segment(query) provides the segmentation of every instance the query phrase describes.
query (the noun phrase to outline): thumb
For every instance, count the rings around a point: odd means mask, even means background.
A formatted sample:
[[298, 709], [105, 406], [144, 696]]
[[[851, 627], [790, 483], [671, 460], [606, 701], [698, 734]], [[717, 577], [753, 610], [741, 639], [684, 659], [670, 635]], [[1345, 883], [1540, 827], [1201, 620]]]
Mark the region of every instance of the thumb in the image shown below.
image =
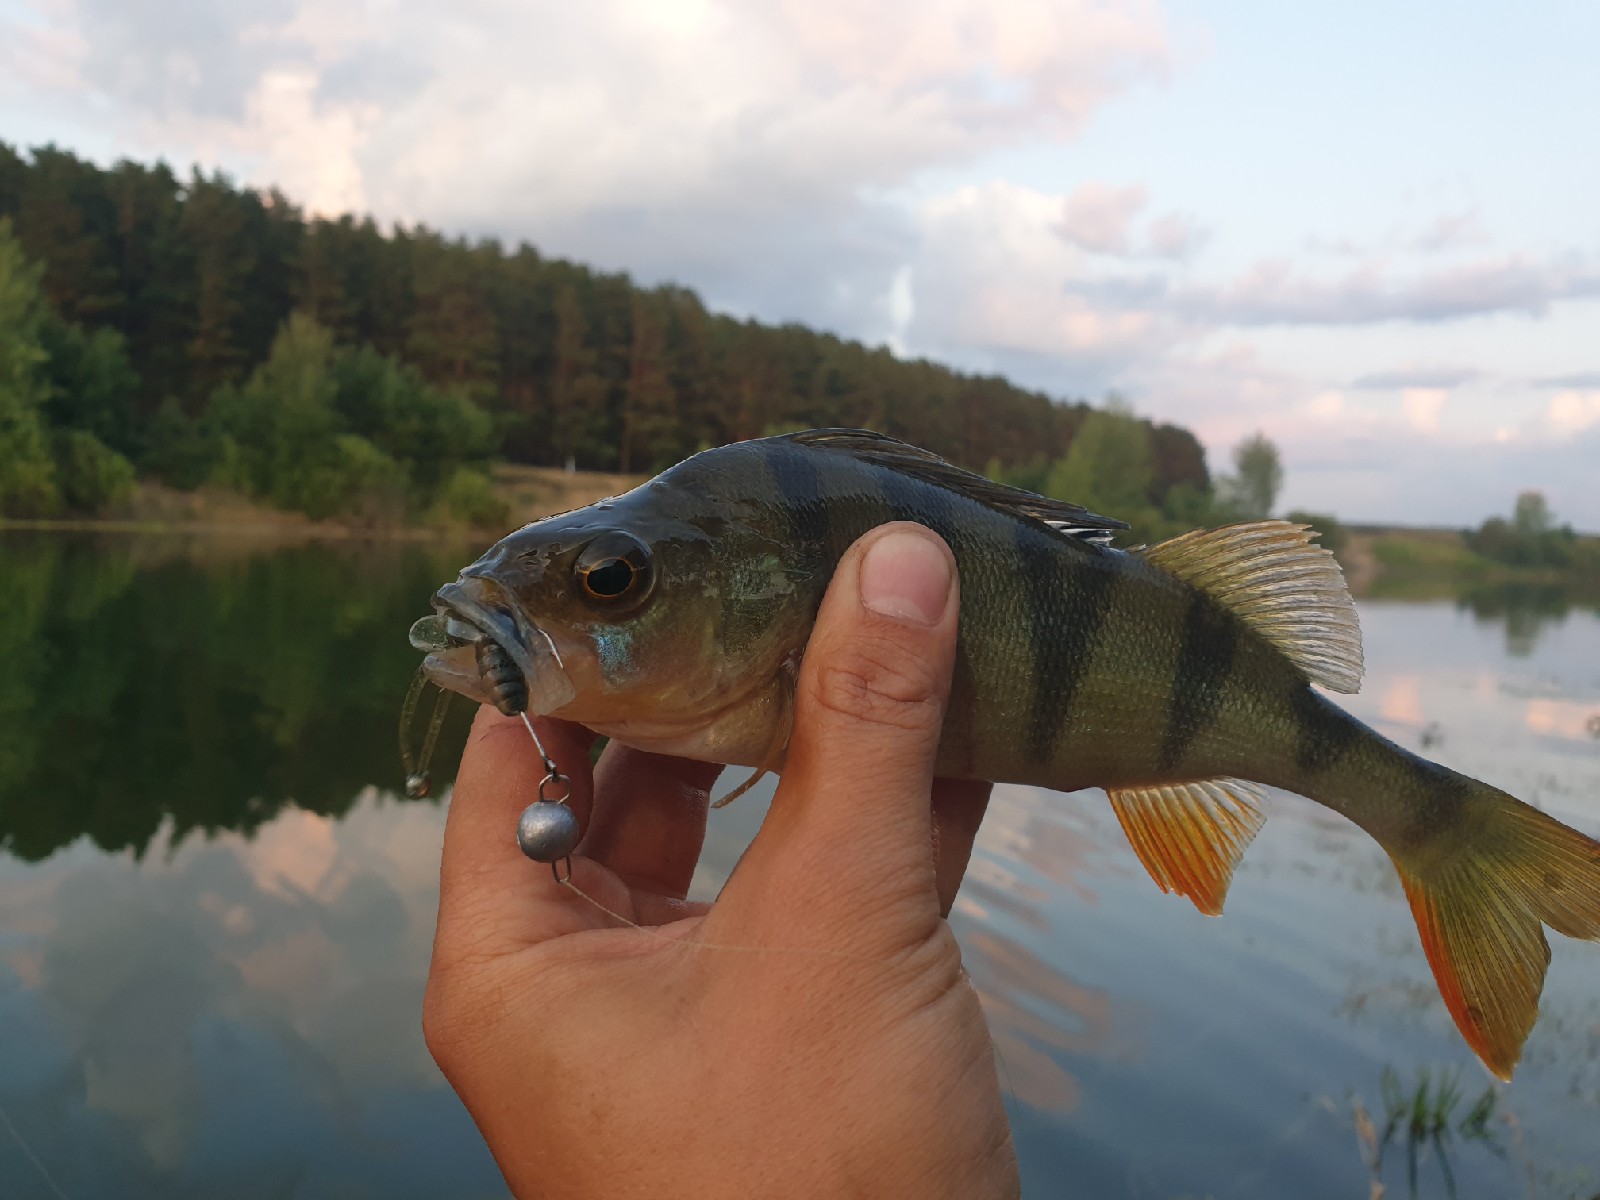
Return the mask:
[[736, 905], [742, 892], [759, 891], [767, 914], [787, 922], [795, 916], [813, 923], [827, 908], [856, 919], [866, 911], [878, 918], [901, 903], [936, 922], [939, 911], [933, 863], [931, 797], [935, 761], [956, 651], [958, 587], [954, 557], [939, 536], [918, 525], [897, 522], [866, 534], [842, 558], [824, 599], [803, 659], [796, 691], [793, 731], [779, 788], [761, 830], [723, 895]]

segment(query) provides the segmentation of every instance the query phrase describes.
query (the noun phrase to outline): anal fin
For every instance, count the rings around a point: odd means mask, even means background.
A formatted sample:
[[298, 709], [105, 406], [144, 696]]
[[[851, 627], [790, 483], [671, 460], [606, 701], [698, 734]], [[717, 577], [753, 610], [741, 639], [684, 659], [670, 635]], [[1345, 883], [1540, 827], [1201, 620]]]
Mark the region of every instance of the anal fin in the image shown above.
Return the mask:
[[1235, 865], [1266, 819], [1259, 806], [1266, 796], [1263, 788], [1251, 782], [1237, 779], [1219, 779], [1199, 782], [1107, 790], [1111, 805], [1141, 862], [1162, 891], [1188, 896], [1205, 915], [1220, 915]]

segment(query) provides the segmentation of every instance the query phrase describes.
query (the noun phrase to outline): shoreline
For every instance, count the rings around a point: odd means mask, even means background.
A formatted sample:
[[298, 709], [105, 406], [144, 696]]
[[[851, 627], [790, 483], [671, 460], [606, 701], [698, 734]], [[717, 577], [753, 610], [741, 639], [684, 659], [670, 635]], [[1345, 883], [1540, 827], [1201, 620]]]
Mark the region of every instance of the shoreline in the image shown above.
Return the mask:
[[184, 535], [233, 536], [317, 541], [362, 540], [430, 541], [472, 537], [487, 532], [476, 528], [418, 527], [395, 526], [366, 528], [334, 525], [233, 521], [181, 521], [129, 518], [14, 519], [0, 518], [0, 534], [16, 531], [23, 532], [124, 534], [141, 536]]
[[15, 531], [128, 535], [233, 537], [288, 542], [337, 541], [443, 542], [498, 538], [527, 523], [625, 491], [642, 481], [644, 477], [497, 463], [489, 471], [496, 495], [506, 506], [507, 518], [503, 525], [477, 526], [454, 522], [357, 524], [337, 519], [314, 520], [300, 513], [268, 507], [231, 490], [208, 486], [185, 493], [148, 479], [139, 481], [131, 498], [116, 507], [120, 510], [108, 515], [40, 518], [0, 518], [0, 533]]

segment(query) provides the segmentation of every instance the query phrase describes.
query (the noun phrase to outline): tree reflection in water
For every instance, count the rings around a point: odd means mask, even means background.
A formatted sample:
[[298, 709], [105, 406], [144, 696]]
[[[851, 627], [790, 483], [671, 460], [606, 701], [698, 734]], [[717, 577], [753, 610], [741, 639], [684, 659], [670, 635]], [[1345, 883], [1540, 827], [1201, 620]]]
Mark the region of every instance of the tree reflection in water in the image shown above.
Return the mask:
[[[297, 1194], [492, 1195], [498, 1176], [469, 1122], [429, 1064], [416, 1023], [436, 891], [440, 810], [399, 799], [398, 708], [417, 658], [405, 630], [476, 547], [346, 543], [263, 551], [261, 543], [0, 535], [0, 1097], [0, 1107], [70, 1195], [184, 1196]], [[1559, 944], [1542, 1015], [1516, 1083], [1476, 1120], [1468, 1054], [1444, 1014], [1388, 861], [1367, 837], [1323, 808], [1279, 795], [1218, 923], [1153, 889], [1098, 791], [1075, 796], [999, 787], [953, 917], [993, 1032], [1030, 1192], [1132, 1198], [1214, 1195], [1249, 1200], [1366, 1195], [1371, 1172], [1350, 1150], [1361, 1112], [1394, 1200], [1414, 1160], [1418, 1196], [1590, 1198], [1600, 1182], [1593, 1132], [1600, 1105], [1600, 999], [1593, 948]], [[1351, 707], [1402, 739], [1445, 727], [1434, 756], [1526, 795], [1591, 831], [1599, 766], [1589, 734], [1600, 627], [1549, 602], [1525, 639], [1493, 596], [1472, 612], [1506, 626], [1508, 650], [1545, 638], [1530, 660], [1514, 663], [1445, 606], [1363, 608], [1375, 652], [1368, 688]], [[712, 897], [758, 825], [770, 784], [713, 820], [695, 894]], [[1383, 700], [1403, 676], [1419, 681], [1415, 723], [1386, 718]], [[0, 1128], [0, 1194], [30, 1166]], [[447, 774], [457, 760], [468, 706], [462, 704], [436, 763]]]
[[1480, 624], [1504, 624], [1506, 650], [1513, 657], [1526, 657], [1532, 654], [1543, 632], [1551, 626], [1563, 622], [1575, 607], [1600, 607], [1593, 600], [1586, 606], [1582, 597], [1566, 585], [1559, 583], [1508, 582], [1470, 587], [1457, 596], [1458, 607], [1469, 610]]
[[[167, 821], [175, 845], [192, 831], [255, 830], [290, 803], [320, 814], [342, 815], [367, 785], [399, 786], [394, 725], [405, 686], [418, 661], [404, 634], [435, 588], [474, 553], [470, 547], [390, 543], [310, 545], [261, 553], [250, 542], [161, 538], [108, 538], [7, 534], [0, 541], [0, 850], [36, 862], [86, 834], [100, 849], [143, 851]], [[468, 706], [462, 705], [437, 759], [447, 774], [458, 754]]]

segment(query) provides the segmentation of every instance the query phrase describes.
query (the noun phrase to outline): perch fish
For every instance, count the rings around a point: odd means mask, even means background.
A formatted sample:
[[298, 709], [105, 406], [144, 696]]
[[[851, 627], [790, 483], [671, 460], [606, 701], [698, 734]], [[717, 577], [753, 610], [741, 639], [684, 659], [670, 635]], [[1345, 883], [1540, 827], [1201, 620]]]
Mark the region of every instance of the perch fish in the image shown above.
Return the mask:
[[936, 770], [945, 776], [1073, 789], [1102, 787], [1138, 856], [1157, 884], [1219, 914], [1234, 866], [1263, 821], [1264, 784], [1299, 793], [1347, 817], [1376, 839], [1396, 865], [1444, 1001], [1465, 1039], [1495, 1074], [1509, 1079], [1534, 1020], [1550, 954], [1543, 926], [1576, 938], [1600, 938], [1600, 844], [1500, 790], [1408, 752], [1349, 715], [1318, 691], [1356, 692], [1363, 669], [1358, 617], [1337, 564], [1306, 527], [1272, 520], [1192, 532], [1152, 547], [1124, 551], [1109, 544], [1122, 522], [986, 480], [894, 438], [858, 430], [818, 430], [728, 445], [695, 455], [625, 495], [537, 522], [507, 536], [435, 595], [435, 610], [411, 634], [435, 683], [506, 710], [556, 715], [641, 749], [764, 770], [780, 769], [789, 729], [796, 666], [837, 560], [860, 535], [887, 521], [915, 521], [939, 533], [953, 550], [962, 581], [958, 655]]

